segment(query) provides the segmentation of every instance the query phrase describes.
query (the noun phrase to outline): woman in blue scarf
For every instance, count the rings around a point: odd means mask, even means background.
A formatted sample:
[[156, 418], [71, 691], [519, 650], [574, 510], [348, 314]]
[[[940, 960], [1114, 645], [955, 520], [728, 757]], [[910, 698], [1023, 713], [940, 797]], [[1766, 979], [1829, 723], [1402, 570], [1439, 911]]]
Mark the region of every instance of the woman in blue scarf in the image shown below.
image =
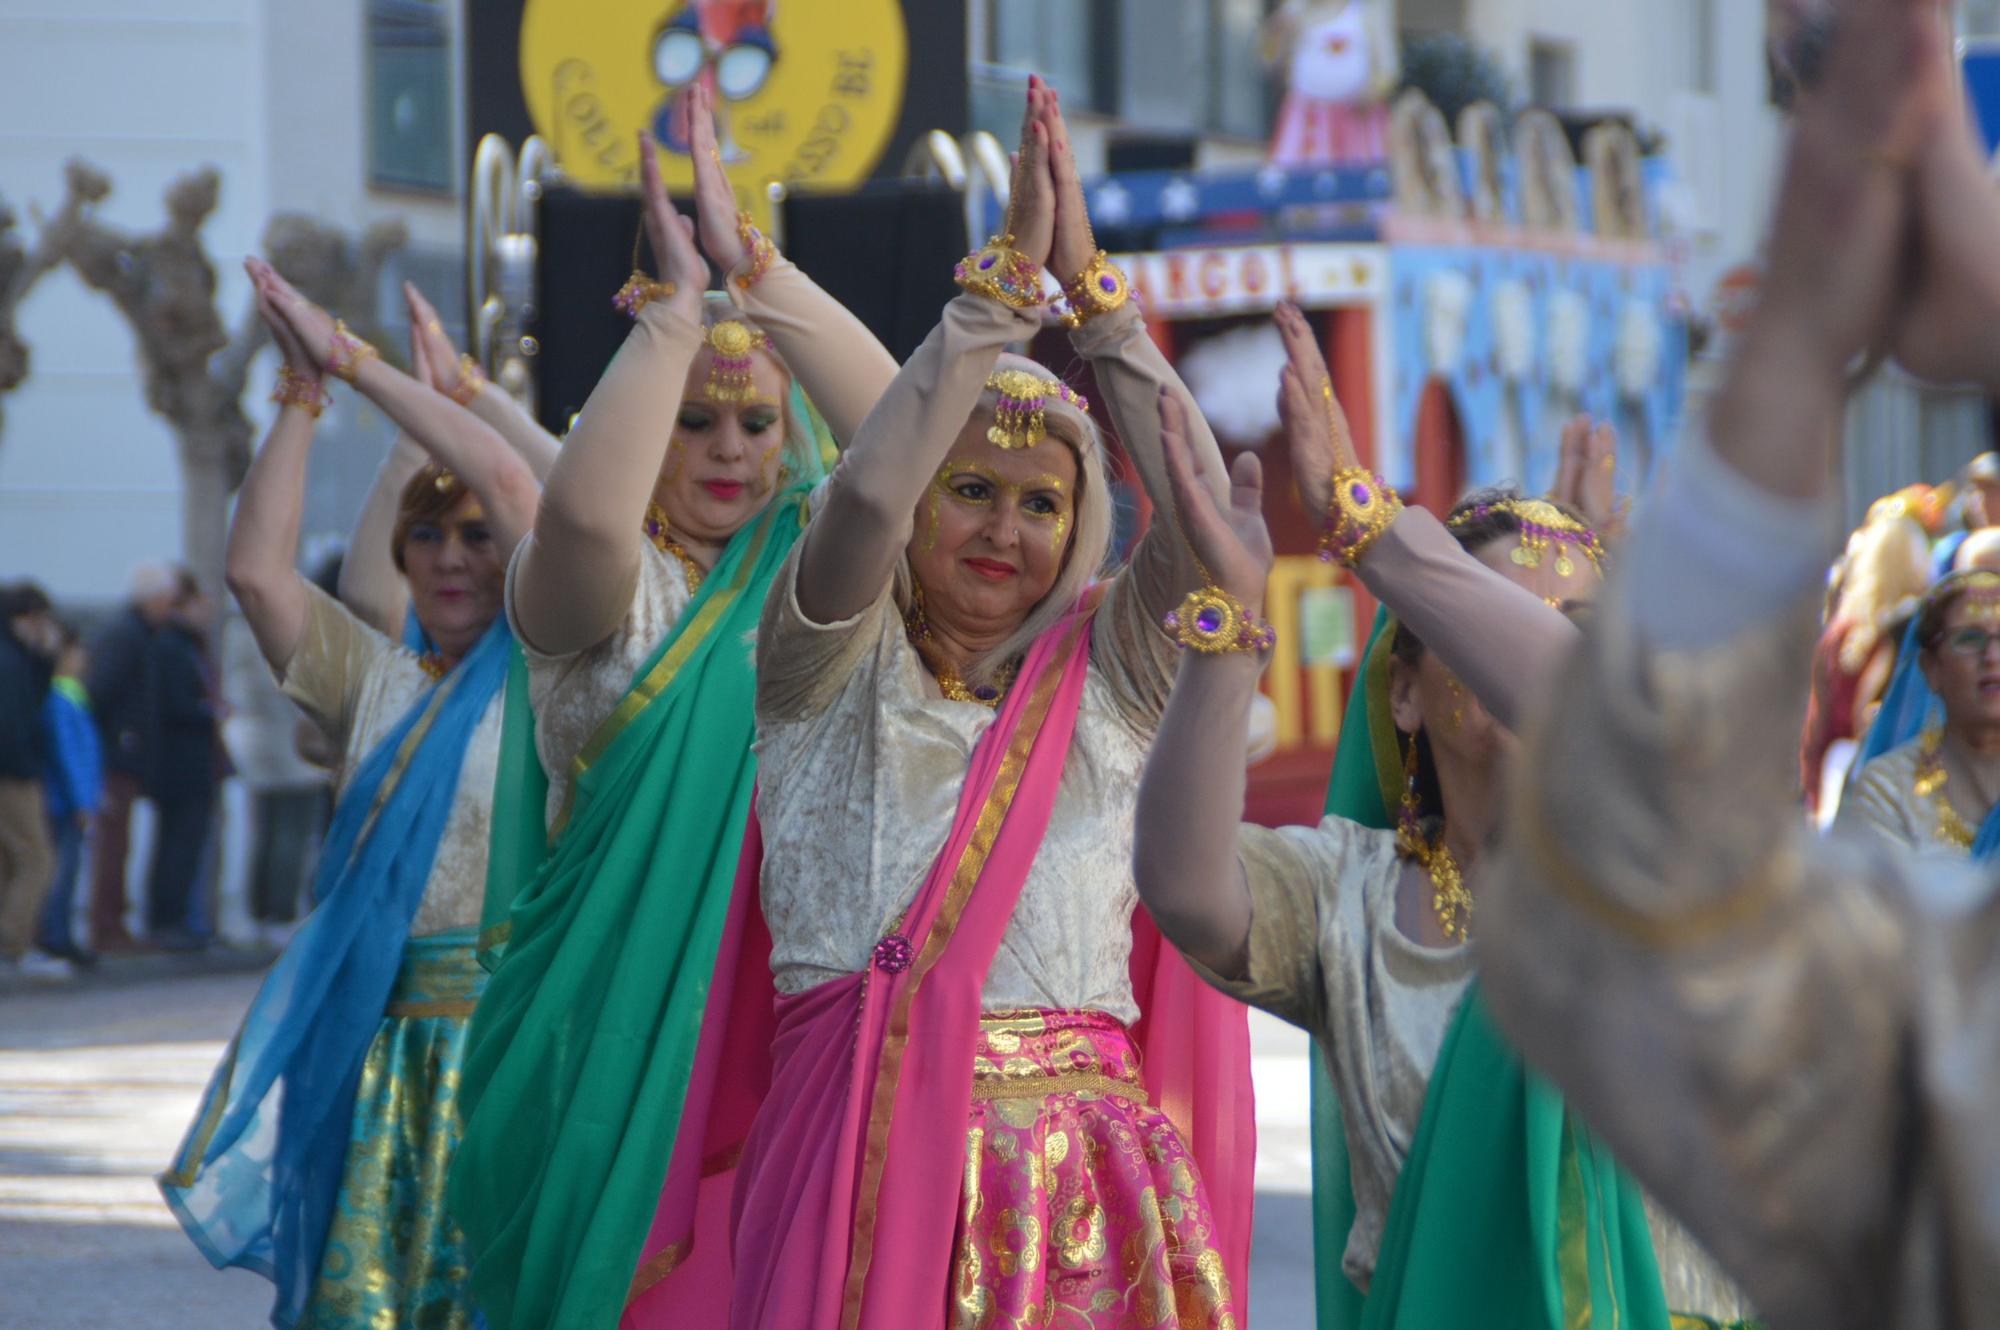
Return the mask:
[[1927, 592], [1903, 643], [1897, 669], [1865, 742], [1834, 824], [1838, 828], [1862, 828], [1921, 853], [1988, 858], [2000, 844], [2000, 652], [2000, 573], [1976, 568], [1947, 574]]
[[[529, 467], [494, 436], [456, 427], [461, 408], [393, 370], [258, 261], [250, 261], [261, 311], [285, 356], [277, 395], [282, 411], [243, 485], [229, 539], [227, 579], [283, 689], [338, 745], [341, 793], [314, 887], [319, 905], [270, 972], [204, 1097], [188, 1136], [160, 1185], [178, 1220], [212, 1264], [256, 1269], [277, 1284], [272, 1325], [469, 1327], [462, 1244], [442, 1205], [443, 1181], [459, 1134], [455, 1099], [467, 1021], [481, 984], [473, 947], [482, 901], [505, 672], [512, 644], [500, 612], [504, 559], [531, 523], [538, 490]], [[430, 649], [418, 653], [367, 626], [295, 571], [307, 457], [327, 371], [358, 385], [413, 435], [435, 441], [444, 466], [426, 467], [404, 488], [391, 547]]]

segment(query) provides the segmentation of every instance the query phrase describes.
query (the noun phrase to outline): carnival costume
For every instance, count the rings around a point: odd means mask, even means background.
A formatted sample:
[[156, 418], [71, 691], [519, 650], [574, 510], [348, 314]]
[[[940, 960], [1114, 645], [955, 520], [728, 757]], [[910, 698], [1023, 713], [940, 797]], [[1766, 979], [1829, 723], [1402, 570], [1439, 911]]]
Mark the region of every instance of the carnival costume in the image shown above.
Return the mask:
[[1837, 828], [1865, 827], [1917, 852], [1990, 859], [2000, 850], [2000, 804], [1993, 807], [1977, 822], [1962, 817], [1949, 795], [1949, 782], [1939, 754], [1944, 722], [1943, 707], [1924, 675], [1918, 633], [1927, 609], [1949, 595], [1976, 598], [1992, 606], [2000, 601], [2000, 575], [1981, 568], [1945, 574], [1927, 593], [1902, 638], [1894, 672], [1859, 753], [1835, 823]]
[[[1244, 1013], [1205, 990], [1138, 911], [1130, 867], [1133, 790], [1172, 675], [1173, 648], [1158, 623], [1177, 595], [1170, 532], [1143, 541], [1131, 567], [1040, 635], [1004, 688], [934, 678], [888, 584], [860, 615], [826, 626], [807, 619], [795, 600], [799, 551], [775, 583], [758, 636], [759, 793], [673, 1163], [625, 1324], [895, 1330], [1022, 1320], [1063, 1310], [1076, 1325], [1238, 1325], [1248, 1246], [1253, 1122]], [[869, 422], [886, 440], [955, 435], [1003, 344], [1034, 331], [1033, 302], [958, 298]], [[1092, 317], [1076, 335], [1156, 496], [1166, 495], [1156, 424], [1160, 387], [1175, 381], [1129, 305]], [[995, 430], [1034, 433], [1035, 396], [1020, 393]]]
[[1997, 1325], [1992, 1234], [2000, 1231], [2000, 1192], [1984, 1184], [2000, 1142], [1992, 1106], [2000, 1013], [1991, 868], [1816, 834], [1797, 817], [1795, 750], [1838, 502], [1778, 496], [1750, 481], [1700, 441], [1691, 441], [1637, 522], [1618, 575], [1550, 687], [1563, 709], [1523, 734], [1523, 765], [1571, 775], [1517, 786], [1504, 844], [1484, 882], [1481, 977], [1497, 1020], [1710, 1249], [1725, 1251], [1774, 1325], [1966, 1330]]
[[629, 415], [634, 429], [673, 419], [691, 361], [704, 340], [716, 354], [715, 400], [749, 382], [741, 353], [761, 335], [776, 341], [796, 375], [789, 408], [793, 428], [812, 436], [793, 449], [789, 481], [704, 572], [684, 562], [665, 530], [651, 530], [631, 608], [610, 638], [585, 652], [554, 658], [525, 649], [510, 678], [482, 956], [495, 970], [473, 1023], [465, 1078], [466, 1130], [450, 1192], [475, 1254], [471, 1285], [492, 1330], [615, 1325], [624, 1307], [667, 1172], [736, 872], [754, 778], [752, 638], [767, 590], [802, 529], [805, 496], [831, 451], [831, 435], [800, 388], [830, 404], [833, 432], [852, 430], [896, 371], [867, 330], [789, 264], [756, 243], [727, 286], [764, 334], [727, 319], [701, 330], [652, 303], [639, 308], [637, 331], [594, 394], [590, 410]]
[[[1238, 855], [1253, 903], [1246, 975], [1230, 980], [1196, 967], [1220, 989], [1305, 1029], [1315, 1037], [1313, 1112], [1316, 1276], [1320, 1330], [1450, 1330], [1475, 1324], [1554, 1330], [1579, 1323], [1650, 1330], [1735, 1323], [1743, 1314], [1739, 1296], [1710, 1259], [1646, 1199], [1555, 1095], [1498, 1037], [1479, 998], [1467, 927], [1473, 903], [1450, 892], [1459, 873], [1415, 828], [1416, 741], [1399, 735], [1390, 708], [1390, 649], [1396, 622], [1381, 613], [1343, 723], [1324, 819], [1316, 828], [1241, 826]], [[1479, 563], [1427, 512], [1402, 509], [1377, 476], [1341, 476], [1328, 548], [1358, 569], [1379, 601], [1422, 613], [1424, 641], [1444, 655], [1503, 652], [1529, 634], [1568, 631], [1556, 613]], [[1500, 502], [1521, 523], [1519, 562], [1553, 559], [1557, 571], [1603, 557], [1594, 534], [1542, 500]], [[1428, 868], [1441, 927], [1458, 942], [1439, 948], [1412, 941], [1397, 923], [1399, 885], [1410, 858]], [[1473, 508], [1453, 522], [1486, 516]]]
[[488, 822], [500, 733], [500, 694], [514, 640], [498, 622], [450, 672], [437, 679], [424, 658], [367, 627], [331, 598], [306, 586], [307, 628], [281, 679], [282, 690], [342, 746], [345, 777], [314, 885], [317, 907], [272, 968], [204, 1096], [189, 1134], [159, 1185], [179, 1221], [211, 1264], [255, 1269], [278, 1285], [271, 1324], [333, 1330], [391, 1324], [458, 1329], [472, 1325], [462, 1241], [444, 1206], [445, 1173], [458, 1137], [457, 1089], [467, 1021], [484, 977], [473, 956], [486, 870]]

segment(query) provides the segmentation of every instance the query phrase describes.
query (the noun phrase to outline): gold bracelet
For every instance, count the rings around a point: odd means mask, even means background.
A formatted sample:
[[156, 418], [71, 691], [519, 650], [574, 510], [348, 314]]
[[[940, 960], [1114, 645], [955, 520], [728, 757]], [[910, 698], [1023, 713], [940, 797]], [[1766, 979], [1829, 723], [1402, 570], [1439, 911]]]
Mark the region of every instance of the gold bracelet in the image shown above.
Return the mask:
[[1381, 476], [1358, 466], [1338, 471], [1332, 478], [1333, 494], [1327, 517], [1329, 527], [1319, 542], [1318, 555], [1322, 562], [1337, 561], [1352, 569], [1383, 534], [1403, 509], [1402, 501]]
[[777, 257], [776, 245], [756, 226], [748, 211], [739, 211], [737, 219], [739, 239], [744, 248], [750, 268], [735, 279], [739, 288], [747, 290], [756, 284], [763, 277]]
[[1270, 650], [1277, 640], [1273, 626], [1253, 615], [1227, 591], [1212, 584], [1189, 593], [1178, 608], [1164, 617], [1163, 626], [1180, 646], [1207, 654], [1235, 652], [1262, 653]]
[[280, 366], [277, 383], [269, 400], [281, 406], [295, 406], [305, 411], [314, 419], [319, 418], [328, 400], [319, 378], [294, 370], [289, 363]]
[[675, 293], [676, 287], [672, 282], [663, 282], [655, 280], [643, 272], [635, 269], [624, 284], [613, 297], [614, 306], [636, 320], [647, 304], [670, 297]]
[[469, 406], [488, 383], [488, 378], [480, 364], [469, 354], [461, 354], [459, 361], [459, 379], [457, 384], [447, 395], [460, 406]]
[[985, 247], [961, 260], [954, 272], [955, 282], [964, 289], [1017, 309], [1034, 308], [1046, 302], [1041, 283], [1042, 268], [1013, 247], [1014, 236], [1004, 233], [992, 238]]
[[352, 333], [344, 321], [336, 320], [326, 367], [327, 371], [346, 382], [353, 384], [361, 364], [380, 357], [377, 349]]
[[1095, 318], [1113, 311], [1124, 305], [1130, 297], [1130, 286], [1125, 274], [1110, 262], [1106, 253], [1099, 249], [1091, 261], [1077, 277], [1063, 289], [1068, 311], [1061, 318], [1066, 327], [1076, 328]]

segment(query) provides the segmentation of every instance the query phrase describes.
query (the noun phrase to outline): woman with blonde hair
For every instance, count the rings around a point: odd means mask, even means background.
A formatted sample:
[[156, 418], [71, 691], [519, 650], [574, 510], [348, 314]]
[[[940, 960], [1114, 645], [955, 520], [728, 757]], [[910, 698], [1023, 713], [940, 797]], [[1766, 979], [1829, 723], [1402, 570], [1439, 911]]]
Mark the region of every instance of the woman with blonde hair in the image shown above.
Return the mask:
[[[731, 919], [699, 1061], [677, 1151], [627, 1324], [892, 1330], [1058, 1319], [1077, 1326], [1226, 1325], [1241, 1319], [1249, 1220], [1247, 1030], [1242, 1011], [1205, 992], [1138, 914], [1130, 867], [1133, 789], [1173, 670], [1174, 639], [1251, 652], [1269, 644], [1268, 631], [1213, 597], [1178, 532], [1160, 455], [1162, 430], [1184, 429], [1220, 471], [1213, 441], [1090, 232], [1056, 95], [1032, 79], [1009, 224], [957, 269], [963, 290], [856, 434], [771, 590], [758, 635], [759, 802], [742, 872], [761, 889]], [[1099, 413], [1039, 363], [1002, 352], [1042, 326], [1045, 265], [1063, 283], [1072, 332], [1158, 512], [1125, 568], [1105, 569], [1112, 527]]]
[[[451, 1180], [451, 1202], [475, 1252], [470, 1284], [490, 1330], [614, 1325], [644, 1273], [637, 1268], [687, 1110], [695, 1046], [730, 904], [755, 775], [753, 640], [766, 593], [795, 542], [832, 438], [850, 439], [896, 372], [893, 359], [857, 320], [798, 271], [740, 212], [716, 156], [712, 93], [697, 86], [685, 100], [697, 179], [698, 235], [667, 199], [652, 141], [641, 142], [643, 220], [659, 273], [635, 272], [616, 299], [635, 327], [588, 400], [549, 473], [535, 524], [511, 566], [507, 606], [523, 655], [511, 679], [481, 951], [494, 973], [472, 1022], [464, 1081], [465, 1137]], [[704, 294], [710, 259], [725, 275], [725, 294]]]

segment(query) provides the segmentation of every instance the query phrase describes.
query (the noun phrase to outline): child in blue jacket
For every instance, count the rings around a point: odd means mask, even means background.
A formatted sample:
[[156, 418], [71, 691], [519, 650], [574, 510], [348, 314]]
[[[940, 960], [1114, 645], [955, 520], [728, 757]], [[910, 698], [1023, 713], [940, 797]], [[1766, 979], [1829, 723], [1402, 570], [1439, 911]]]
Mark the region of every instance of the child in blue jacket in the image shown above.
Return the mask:
[[39, 947], [44, 953], [83, 965], [94, 963], [95, 956], [76, 942], [71, 927], [74, 897], [91, 819], [97, 810], [103, 787], [103, 767], [100, 740], [83, 680], [87, 666], [86, 650], [73, 630], [66, 630], [63, 648], [45, 705], [44, 716], [49, 762], [44, 782], [52, 838], [58, 855], [55, 879], [46, 899], [39, 927]]

